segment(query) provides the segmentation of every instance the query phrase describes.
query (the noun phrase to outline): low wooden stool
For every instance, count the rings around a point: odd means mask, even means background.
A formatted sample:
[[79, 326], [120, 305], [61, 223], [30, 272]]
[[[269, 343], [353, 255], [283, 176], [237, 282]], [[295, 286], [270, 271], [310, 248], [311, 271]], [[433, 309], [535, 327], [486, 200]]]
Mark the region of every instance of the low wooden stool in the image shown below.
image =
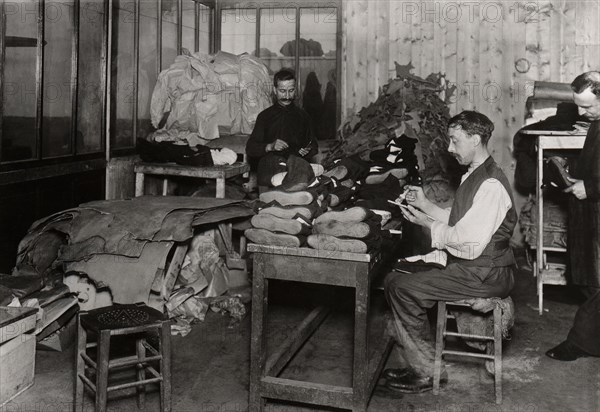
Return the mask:
[[[487, 336], [467, 334], [447, 331], [446, 327], [447, 323], [447, 319], [454, 319], [455, 317], [447, 311], [447, 306], [462, 307], [472, 309], [470, 304], [463, 301], [440, 301], [438, 304], [438, 309], [436, 331], [436, 340], [434, 370], [433, 391], [435, 395], [439, 394], [442, 364], [442, 357], [447, 354], [459, 356], [473, 357], [487, 359], [493, 361], [494, 365], [494, 372], [496, 404], [502, 404], [502, 308], [496, 303], [490, 303], [494, 305], [493, 314], [493, 336]], [[493, 342], [494, 354], [492, 355], [475, 352], [445, 350], [445, 336], [456, 336], [465, 339], [481, 340], [491, 342]], [[501, 298], [491, 298], [483, 300], [495, 301], [499, 301]]]
[[[78, 328], [73, 409], [75, 412], [84, 410], [84, 384], [95, 393], [95, 412], [105, 412], [109, 392], [136, 386], [138, 408], [143, 409], [145, 400], [145, 385], [159, 382], [161, 411], [166, 412], [171, 411], [171, 395], [170, 322], [162, 313], [143, 304], [129, 304], [125, 305], [115, 305], [78, 313]], [[111, 335], [136, 335], [136, 355], [113, 359], [109, 357]], [[135, 365], [137, 372], [136, 381], [108, 386], [109, 370]], [[157, 349], [146, 341], [148, 331], [158, 333], [159, 344]], [[88, 354], [89, 348], [97, 348], [94, 361]], [[88, 342], [88, 333], [96, 336], [96, 342]], [[85, 372], [91, 370], [95, 377], [94, 383]], [[159, 363], [159, 372], [150, 364]], [[151, 378], [146, 378], [146, 371], [150, 374]]]

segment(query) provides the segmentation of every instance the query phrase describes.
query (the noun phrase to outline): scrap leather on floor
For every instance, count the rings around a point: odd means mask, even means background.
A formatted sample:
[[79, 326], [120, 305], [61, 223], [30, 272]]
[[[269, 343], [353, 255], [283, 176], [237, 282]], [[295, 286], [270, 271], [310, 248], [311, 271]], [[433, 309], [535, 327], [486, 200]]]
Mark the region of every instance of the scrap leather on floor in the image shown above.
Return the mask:
[[207, 224], [216, 223], [238, 217], [251, 216], [253, 212], [250, 206], [245, 202], [227, 199], [202, 198], [177, 196], [144, 196], [126, 200], [105, 200], [86, 203], [76, 208], [66, 210], [34, 222], [28, 234], [21, 242], [18, 249], [17, 266], [26, 262], [35, 241], [42, 233], [49, 231], [58, 231], [68, 235], [69, 242], [61, 247], [57, 259], [61, 261], [72, 261], [87, 258], [95, 254], [104, 253], [133, 257], [139, 257], [145, 244], [150, 241], [171, 241], [180, 242], [191, 238], [195, 227]]
[[[115, 302], [126, 303], [147, 299], [158, 269], [164, 269], [168, 254], [174, 243], [187, 241], [193, 237], [195, 229], [204, 225], [213, 224], [234, 218], [243, 218], [254, 214], [248, 202], [225, 199], [173, 196], [144, 196], [126, 200], [106, 200], [90, 202], [55, 214], [34, 222], [29, 232], [19, 245], [15, 273], [36, 273], [44, 279], [52, 269], [63, 265], [74, 270], [84, 270], [95, 281], [110, 287]], [[49, 233], [60, 233], [65, 241], [61, 243], [47, 241]], [[108, 267], [121, 268], [109, 277], [104, 276]], [[48, 266], [48, 255], [54, 255], [53, 262]]]

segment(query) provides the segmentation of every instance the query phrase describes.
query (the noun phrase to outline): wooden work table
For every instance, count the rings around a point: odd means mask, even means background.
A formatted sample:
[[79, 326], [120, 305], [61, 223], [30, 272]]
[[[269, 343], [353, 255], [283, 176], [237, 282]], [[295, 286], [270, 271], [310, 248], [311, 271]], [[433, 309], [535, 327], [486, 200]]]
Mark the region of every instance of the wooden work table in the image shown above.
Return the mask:
[[[249, 411], [263, 411], [267, 399], [276, 399], [349, 409], [355, 411], [366, 411], [369, 400], [393, 343], [392, 338], [378, 339], [378, 346], [370, 352], [369, 347], [368, 319], [370, 303], [371, 284], [382, 265], [381, 254], [363, 254], [301, 248], [248, 244], [248, 251], [254, 253], [251, 347], [251, 365]], [[270, 279], [355, 288], [353, 371], [351, 387], [320, 384], [278, 377], [288, 363], [326, 318], [329, 308], [317, 307], [298, 325], [287, 339], [267, 359], [266, 346], [266, 318], [268, 307], [268, 285]]]

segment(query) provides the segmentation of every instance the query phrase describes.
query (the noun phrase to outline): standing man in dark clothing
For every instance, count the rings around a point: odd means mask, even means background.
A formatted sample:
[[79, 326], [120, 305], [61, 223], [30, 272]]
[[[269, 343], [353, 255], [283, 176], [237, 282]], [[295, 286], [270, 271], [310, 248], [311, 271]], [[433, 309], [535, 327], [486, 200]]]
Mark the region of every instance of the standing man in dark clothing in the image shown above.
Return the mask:
[[259, 159], [258, 164], [257, 177], [259, 186], [270, 186], [270, 180], [273, 175], [283, 170], [278, 167], [281, 162], [285, 162], [290, 154], [299, 156], [309, 161], [319, 151], [309, 115], [301, 108], [294, 104], [296, 93], [296, 79], [293, 71], [289, 69], [282, 69], [274, 75], [274, 93], [276, 100], [275, 104], [261, 112], [258, 116], [255, 126], [246, 146], [246, 154], [252, 159]]
[[584, 356], [600, 356], [600, 72], [592, 71], [579, 75], [571, 84], [574, 102], [579, 108], [580, 114], [592, 121], [577, 162], [571, 170], [573, 184], [563, 191], [569, 194], [568, 245], [571, 278], [573, 283], [580, 286], [587, 300], [581, 305], [576, 313], [573, 325], [565, 341], [547, 351], [546, 355], [556, 360], [571, 361]]

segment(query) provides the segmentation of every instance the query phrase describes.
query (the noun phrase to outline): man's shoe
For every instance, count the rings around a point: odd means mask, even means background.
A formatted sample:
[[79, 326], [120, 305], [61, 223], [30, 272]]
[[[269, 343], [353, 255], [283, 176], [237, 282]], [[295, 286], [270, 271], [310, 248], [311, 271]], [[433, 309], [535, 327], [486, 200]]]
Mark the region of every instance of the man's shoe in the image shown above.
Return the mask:
[[370, 210], [362, 207], [355, 206], [345, 210], [341, 211], [331, 211], [327, 212], [316, 218], [314, 224], [328, 221], [349, 222], [361, 222], [374, 215]]
[[323, 234], [312, 234], [307, 237], [307, 242], [309, 246], [315, 249], [324, 250], [334, 252], [367, 253], [369, 248], [367, 244], [361, 240], [357, 239], [342, 239], [334, 236]]
[[333, 220], [331, 221], [323, 221], [316, 223], [313, 227], [313, 234], [324, 234], [339, 237], [345, 237], [359, 239], [365, 238], [371, 234], [372, 230], [368, 223], [362, 222], [342, 222]]
[[387, 380], [397, 380], [402, 379], [406, 377], [411, 374], [415, 374], [414, 370], [410, 368], [400, 368], [396, 369], [385, 369], [383, 373], [383, 377]]
[[568, 166], [567, 161], [563, 158], [558, 156], [554, 156], [547, 159], [547, 165], [546, 169], [544, 173], [544, 179], [554, 186], [561, 190], [566, 188], [572, 185], [571, 178], [568, 172]]
[[273, 190], [261, 193], [259, 197], [261, 201], [265, 203], [269, 203], [273, 201], [277, 201], [280, 205], [284, 206], [291, 205], [307, 205], [313, 202], [314, 198], [312, 193], [305, 191], [289, 192], [278, 190]]
[[348, 169], [344, 166], [339, 165], [325, 172], [324, 173], [325, 176], [329, 177], [333, 177], [339, 180], [343, 180], [348, 174]]
[[305, 237], [281, 233], [274, 233], [264, 229], [252, 228], [246, 230], [244, 233], [246, 237], [250, 242], [263, 245], [290, 247], [300, 247], [304, 242]]
[[581, 357], [585, 357], [589, 356], [589, 354], [573, 345], [568, 341], [563, 341], [563, 342], [551, 349], [546, 352], [547, 356], [553, 359], [561, 361], [573, 361]]
[[302, 215], [298, 214], [291, 219], [280, 218], [266, 213], [260, 213], [252, 217], [251, 221], [253, 228], [265, 229], [271, 232], [287, 233], [293, 235], [307, 235], [311, 233], [311, 225]]
[[404, 179], [408, 174], [408, 170], [404, 168], [395, 168], [379, 173], [373, 173], [368, 175], [365, 179], [365, 184], [378, 184], [383, 182], [387, 177], [391, 175], [399, 179]]
[[[405, 377], [400, 379], [388, 379], [386, 385], [389, 388], [397, 391], [402, 393], [413, 394], [429, 391], [433, 389], [433, 377], [421, 377], [417, 375], [409, 375]], [[447, 384], [447, 378], [443, 378], [439, 381], [441, 386]]]

